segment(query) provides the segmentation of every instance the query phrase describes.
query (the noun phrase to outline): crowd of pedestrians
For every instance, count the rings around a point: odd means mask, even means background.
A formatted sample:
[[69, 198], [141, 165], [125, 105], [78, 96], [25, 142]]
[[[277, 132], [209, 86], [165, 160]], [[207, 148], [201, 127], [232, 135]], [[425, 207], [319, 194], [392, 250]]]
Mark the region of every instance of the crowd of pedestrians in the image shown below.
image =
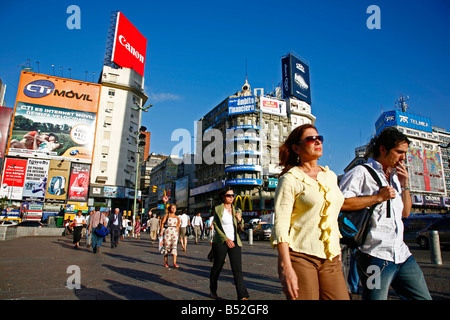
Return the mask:
[[[383, 183], [374, 182], [375, 176], [359, 165], [346, 173], [339, 183], [336, 174], [326, 166], [318, 165], [318, 159], [322, 156], [323, 138], [314, 126], [307, 124], [294, 129], [280, 148], [280, 164], [282, 168], [275, 196], [275, 215], [271, 243], [278, 251], [278, 271], [284, 294], [288, 300], [350, 300], [350, 293], [361, 287], [363, 300], [387, 300], [389, 286], [393, 287], [402, 298], [414, 300], [431, 300], [423, 274], [403, 240], [403, 224], [401, 219], [409, 215], [411, 208], [408, 173], [404, 163], [409, 144], [408, 138], [394, 127], [387, 128], [370, 143], [367, 163]], [[195, 245], [205, 238], [211, 243], [211, 249], [208, 259], [212, 262], [209, 287], [211, 299], [219, 299], [218, 282], [222, 268], [228, 255], [233, 275], [238, 299], [245, 300], [249, 298], [243, 275], [241, 251], [242, 243], [239, 235], [243, 228], [244, 221], [240, 209], [234, 207], [234, 190], [226, 186], [218, 197], [220, 202], [206, 220], [199, 212], [190, 218], [186, 211], [178, 212], [174, 204], [168, 205], [165, 213], [159, 216], [150, 212], [150, 219], [145, 222], [152, 243], [158, 242], [158, 249], [162, 255], [163, 267], [169, 268], [169, 256], [173, 256], [173, 268], [181, 268], [177, 263], [178, 250], [187, 251], [187, 238], [192, 235]], [[105, 237], [99, 231], [102, 226], [110, 231], [112, 248], [131, 231], [136, 239], [140, 239], [141, 222], [138, 217], [131, 226], [126, 218], [121, 216], [119, 208], [107, 216], [97, 207], [85, 220], [79, 212], [73, 222], [75, 248], [79, 247], [82, 227], [86, 226], [87, 245], [92, 247], [94, 252], [98, 252]], [[342, 244], [338, 220], [341, 211], [356, 211], [368, 207], [374, 207], [365, 240], [356, 248], [349, 249]], [[356, 267], [349, 270], [349, 282], [344, 276], [342, 253], [351, 255]], [[378, 281], [376, 286], [369, 284], [373, 267], [378, 267]]]

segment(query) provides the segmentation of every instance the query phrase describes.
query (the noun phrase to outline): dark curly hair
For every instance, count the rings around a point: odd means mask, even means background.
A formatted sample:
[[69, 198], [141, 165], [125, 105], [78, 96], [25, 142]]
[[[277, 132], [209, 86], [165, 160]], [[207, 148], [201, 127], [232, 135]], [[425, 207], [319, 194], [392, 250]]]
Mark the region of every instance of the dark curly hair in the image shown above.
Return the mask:
[[407, 136], [394, 127], [387, 127], [377, 136], [372, 139], [369, 144], [365, 158], [367, 159], [368, 157], [377, 158], [380, 156], [380, 147], [384, 146], [388, 152], [399, 144], [405, 142], [409, 145], [411, 142], [407, 137]]

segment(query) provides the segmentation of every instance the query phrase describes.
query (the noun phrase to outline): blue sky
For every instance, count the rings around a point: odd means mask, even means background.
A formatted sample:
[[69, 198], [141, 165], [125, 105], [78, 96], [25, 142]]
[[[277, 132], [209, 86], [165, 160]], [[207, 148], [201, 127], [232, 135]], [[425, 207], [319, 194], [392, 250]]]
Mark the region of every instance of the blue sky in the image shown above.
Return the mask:
[[[55, 64], [55, 75], [69, 77], [69, 67], [73, 79], [86, 80], [98, 79], [103, 63], [110, 15], [113, 10], [119, 10], [133, 23], [148, 40], [145, 73], [145, 89], [154, 107], [144, 114], [143, 123], [152, 133], [150, 152], [169, 154], [178, 141], [170, 141], [172, 132], [178, 128], [185, 128], [194, 135], [194, 123], [224, 99], [239, 90], [245, 81], [246, 67], [249, 82], [252, 87], [270, 91], [281, 82], [281, 57], [290, 52], [309, 62], [311, 77], [312, 113], [317, 117], [316, 126], [325, 137], [324, 154], [318, 163], [326, 165], [339, 174], [354, 157], [354, 148], [368, 142], [375, 129], [374, 124], [381, 112], [394, 109], [394, 101], [402, 95], [409, 96], [409, 112], [431, 118], [432, 124], [450, 130], [450, 62], [450, 25], [448, 21], [450, 2], [443, 0], [417, 1], [339, 0], [306, 1], [300, 0], [272, 1], [259, 0], [255, 1], [152, 1], [46, 1], [45, 5], [39, 2], [2, 0], [0, 14], [0, 28], [2, 32], [0, 50], [0, 77], [7, 86], [6, 106], [14, 107], [21, 66], [29, 59], [34, 70], [53, 75], [51, 64]], [[65, 24], [70, 15], [66, 13], [67, 7], [74, 4], [81, 8], [81, 30], [69, 30]], [[377, 5], [381, 11], [381, 29], [368, 30], [366, 22], [371, 15], [365, 12], [370, 5]]]

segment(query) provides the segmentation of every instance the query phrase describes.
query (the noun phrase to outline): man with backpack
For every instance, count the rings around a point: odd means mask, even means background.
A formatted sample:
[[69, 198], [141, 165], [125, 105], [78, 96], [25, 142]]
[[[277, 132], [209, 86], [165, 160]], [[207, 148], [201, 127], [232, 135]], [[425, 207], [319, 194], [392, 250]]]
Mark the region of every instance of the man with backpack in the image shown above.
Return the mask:
[[414, 300], [432, 300], [430, 295], [422, 271], [414, 259], [408, 247], [403, 240], [403, 225], [402, 218], [409, 216], [412, 204], [409, 188], [409, 177], [407, 169], [404, 163], [410, 142], [406, 136], [394, 127], [388, 127], [372, 140], [369, 146], [369, 159], [366, 164], [375, 170], [383, 185], [381, 189], [368, 170], [362, 166], [357, 166], [345, 174], [340, 183], [340, 187], [346, 199], [342, 208], [343, 211], [355, 211], [376, 205], [371, 215], [370, 228], [363, 244], [357, 249], [355, 254], [360, 278], [363, 289], [363, 299], [372, 300], [387, 300], [389, 287], [392, 286], [402, 298]]
[[107, 221], [105, 216], [100, 211], [100, 207], [96, 205], [94, 213], [91, 216], [89, 220], [89, 231], [91, 235], [91, 240], [93, 251], [94, 253], [98, 253], [102, 244], [104, 240], [104, 236], [97, 234], [96, 230], [97, 226], [102, 225], [105, 227], [107, 226]]

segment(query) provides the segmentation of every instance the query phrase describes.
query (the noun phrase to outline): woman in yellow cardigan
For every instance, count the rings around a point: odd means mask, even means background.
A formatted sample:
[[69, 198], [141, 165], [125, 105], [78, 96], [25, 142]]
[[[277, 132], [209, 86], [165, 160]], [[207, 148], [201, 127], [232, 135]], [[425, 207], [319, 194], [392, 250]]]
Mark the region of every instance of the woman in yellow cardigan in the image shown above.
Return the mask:
[[212, 244], [213, 256], [213, 264], [210, 275], [210, 297], [214, 299], [218, 299], [217, 290], [218, 284], [218, 279], [228, 253], [236, 287], [237, 295], [239, 300], [247, 300], [249, 296], [244, 284], [242, 270], [242, 264], [241, 251], [242, 243], [239, 236], [238, 230], [243, 227], [244, 222], [242, 218], [241, 211], [233, 206], [234, 194], [233, 189], [228, 186], [221, 191], [222, 203], [215, 207], [215, 211], [213, 221], [214, 230], [215, 232]]
[[309, 300], [348, 300], [349, 296], [340, 261], [340, 234], [337, 221], [344, 198], [338, 186], [336, 174], [326, 167], [319, 166], [317, 162], [323, 151], [323, 137], [319, 135], [315, 127], [307, 123], [293, 130], [285, 142], [280, 148], [280, 165], [285, 167], [280, 175], [275, 197], [275, 216], [272, 237], [272, 244], [277, 247], [278, 255], [278, 270], [283, 289], [288, 299]]

